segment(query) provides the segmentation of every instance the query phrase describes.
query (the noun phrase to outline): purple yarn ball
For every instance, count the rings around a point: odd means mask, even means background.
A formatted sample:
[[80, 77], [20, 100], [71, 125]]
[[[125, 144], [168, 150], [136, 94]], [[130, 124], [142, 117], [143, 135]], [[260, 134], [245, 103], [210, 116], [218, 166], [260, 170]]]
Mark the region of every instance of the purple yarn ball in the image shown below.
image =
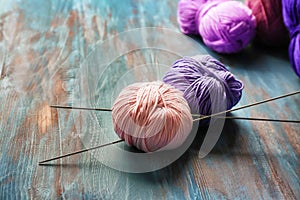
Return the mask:
[[177, 89], [183, 92], [185, 98], [191, 108], [192, 113], [198, 113], [202, 115], [208, 115], [212, 114], [212, 106], [221, 107], [225, 110], [230, 109], [240, 101], [243, 88], [243, 84], [240, 80], [236, 79], [232, 73], [219, 61], [208, 55], [200, 55], [193, 57], [185, 57], [179, 60], [177, 60], [163, 78], [164, 82], [171, 85]]
[[180, 0], [178, 4], [178, 11], [177, 16], [181, 31], [186, 34], [200, 34], [206, 46], [215, 51], [221, 53], [236, 53], [240, 51], [248, 45], [255, 35], [256, 21], [252, 12], [247, 6], [240, 2], [235, 1], [219, 0], [211, 1], [213, 0]]
[[290, 61], [294, 70], [299, 77], [300, 77], [300, 1], [298, 0], [282, 0], [283, 14], [284, 22], [290, 33], [290, 37], [291, 39], [289, 47], [289, 53]]

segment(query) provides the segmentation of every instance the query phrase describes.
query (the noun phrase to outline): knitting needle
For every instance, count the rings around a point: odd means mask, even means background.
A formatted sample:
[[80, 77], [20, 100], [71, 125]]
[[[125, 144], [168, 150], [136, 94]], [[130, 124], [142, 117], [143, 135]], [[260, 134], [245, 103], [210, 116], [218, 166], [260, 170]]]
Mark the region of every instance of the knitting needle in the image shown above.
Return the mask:
[[[195, 121], [205, 119], [222, 114], [246, 108], [258, 105], [272, 101], [290, 96], [295, 95], [300, 93], [300, 89], [299, 91], [294, 92], [271, 98], [261, 101], [250, 104], [233, 109], [228, 110], [210, 115], [201, 117], [194, 120]], [[39, 165], [46, 165], [42, 163], [44, 163], [62, 158], [85, 152], [99, 148], [111, 145], [124, 141], [125, 140], [118, 140], [116, 141], [104, 144], [94, 147], [78, 151], [63, 155], [59, 156], [39, 162]], [[56, 108], [77, 109], [82, 109], [78, 107], [60, 106], [55, 105], [57, 106], [52, 106], [50, 107]], [[101, 108], [97, 109], [93, 108], [84, 108], [84, 110], [102, 110]], [[259, 119], [264, 121], [265, 120], [277, 121], [279, 120], [267, 119]], [[111, 109], [104, 109], [104, 111], [111, 111]], [[292, 121], [290, 120], [281, 120], [284, 121]], [[258, 118], [254, 119], [252, 120], [257, 120]], [[231, 118], [233, 117], [228, 117]]]
[[[258, 105], [272, 101], [287, 97], [298, 94], [300, 93], [300, 90], [294, 92], [282, 95], [272, 98], [250, 104], [236, 108], [220, 112], [210, 115], [204, 116], [193, 114], [193, 116], [202, 116], [193, 120], [193, 121], [197, 121], [213, 117], [223, 114], [227, 114], [226, 113], [235, 111], [254, 106]], [[236, 117], [232, 116], [234, 117], [224, 116], [226, 117], [220, 117], [218, 118], [235, 119], [241, 120], [260, 121], [268, 121], [277, 122], [296, 123], [300, 123], [300, 121], [298, 120], [290, 120], [278, 119], [260, 118], [256, 118]], [[53, 108], [72, 109], [90, 110], [101, 111], [112, 111], [111, 109], [107, 108], [94, 108], [76, 107], [66, 106], [54, 105], [49, 106]]]
[[101, 111], [106, 111], [111, 112], [112, 110], [113, 109], [105, 108], [95, 108], [79, 107], [64, 106], [56, 105], [50, 105], [51, 108], [55, 108], [68, 109], [84, 110], [88, 110]]
[[242, 117], [228, 116], [224, 117], [220, 117], [216, 116], [216, 118], [223, 118], [231, 120], [241, 120], [256, 121], [265, 121], [274, 122], [289, 123], [300, 123], [300, 120], [291, 120], [279, 119], [263, 118], [256, 118]]
[[[231, 120], [241, 120], [258, 121], [269, 121], [274, 122], [291, 123], [300, 123], [300, 120], [291, 120], [279, 119], [261, 118], [256, 118], [244, 117], [228, 116], [222, 117], [224, 116], [219, 116], [215, 118], [223, 118]], [[64, 106], [56, 105], [52, 105], [49, 107], [54, 108], [69, 109], [86, 110], [104, 111], [112, 111], [111, 109], [107, 108], [92, 108], [80, 107]], [[198, 114], [192, 114], [193, 117], [205, 117], [204, 115], [202, 116]]]
[[193, 121], [197, 121], [209, 118], [223, 114], [227, 114], [226, 113], [235, 111], [251, 107], [265, 103], [276, 100], [280, 99], [294, 95], [295, 95], [300, 93], [300, 90], [293, 92], [282, 95], [275, 97], [260, 101], [246, 105], [231, 109], [216, 113], [215, 113], [211, 115], [201, 117], [193, 120]]
[[93, 150], [107, 146], [122, 142], [123, 141], [125, 140], [117, 140], [112, 142], [111, 142], [97, 146], [90, 148], [89, 148], [82, 150], [74, 152], [59, 156], [51, 158], [52, 159], [47, 159], [39, 162], [38, 164], [41, 165], [46, 165], [42, 163], [44, 163], [55, 160], [66, 157], [81, 153], [86, 152], [92, 150]]

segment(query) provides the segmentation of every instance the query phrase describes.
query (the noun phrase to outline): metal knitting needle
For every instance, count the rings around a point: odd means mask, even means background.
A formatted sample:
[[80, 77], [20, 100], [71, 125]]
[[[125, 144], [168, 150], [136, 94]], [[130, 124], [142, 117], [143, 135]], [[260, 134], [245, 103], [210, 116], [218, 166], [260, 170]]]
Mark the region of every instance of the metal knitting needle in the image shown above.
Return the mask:
[[55, 108], [68, 109], [84, 110], [88, 110], [101, 111], [106, 111], [111, 112], [112, 110], [108, 108], [95, 108], [79, 107], [65, 106], [55, 105], [50, 105], [51, 108]]
[[108, 143], [97, 146], [90, 148], [89, 148], [82, 150], [74, 152], [59, 156], [51, 158], [52, 159], [47, 159], [39, 162], [38, 164], [41, 165], [45, 165], [44, 163], [55, 160], [66, 157], [81, 153], [86, 152], [92, 150], [93, 150], [107, 146], [122, 142], [123, 141], [125, 140], [118, 140]]
[[[233, 109], [228, 110], [210, 115], [207, 116], [203, 116], [194, 120], [194, 121], [206, 119], [211, 117], [216, 116], [230, 112], [258, 105], [272, 101], [290, 96], [295, 95], [300, 93], [300, 89], [299, 91], [294, 92], [268, 99], [250, 104]], [[49, 159], [41, 161], [37, 164], [42, 165], [46, 165], [44, 163], [62, 158], [66, 157], [85, 152], [99, 148], [115, 144], [123, 141], [125, 140], [118, 140], [116, 141], [104, 144], [94, 147], [74, 152], [59, 156]], [[78, 107], [60, 106], [54, 105], [56, 106], [49, 106], [55, 108], [75, 109], [92, 110], [107, 111], [111, 111], [111, 109], [93, 108], [82, 108]], [[253, 120], [270, 121], [274, 121], [279, 122], [279, 120], [272, 119], [256, 118], [248, 118], [236, 117], [234, 118], [245, 119], [249, 120], [249, 119]], [[297, 123], [300, 121], [292, 120], [280, 120], [280, 122], [292, 122]], [[234, 117], [227, 117], [229, 119], [233, 119]]]
[[299, 94], [300, 94], [300, 90], [293, 92], [282, 95], [275, 97], [260, 101], [246, 105], [240, 107], [227, 110], [221, 112], [215, 113], [211, 115], [200, 117], [196, 119], [192, 120], [194, 121], [197, 121], [209, 118], [223, 114], [227, 114], [226, 113], [235, 111], [251, 107], [262, 104], [272, 101], [280, 99], [294, 95]]
[[[209, 118], [235, 111], [254, 106], [258, 105], [272, 101], [287, 97], [298, 94], [300, 93], [300, 90], [290, 93], [271, 98], [261, 101], [250, 104], [236, 108], [216, 113], [211, 115], [203, 116], [196, 114], [191, 114], [195, 117], [199, 116], [197, 117], [200, 117], [195, 119], [192, 121], [197, 121]], [[230, 116], [221, 117], [219, 116], [219, 118], [224, 118], [234, 120], [234, 119], [241, 120], [260, 121], [282, 122], [289, 123], [300, 123], [300, 121], [298, 120], [291, 120], [279, 119], [259, 118], [236, 117], [228, 117]], [[107, 108], [94, 108], [78, 107], [66, 106], [54, 105], [49, 106], [53, 108], [72, 109], [88, 110], [103, 111], [112, 111], [111, 109]]]
[[[216, 118], [223, 118], [231, 120], [240, 120], [257, 121], [267, 121], [274, 122], [291, 123], [300, 123], [300, 120], [291, 120], [279, 119], [261, 118], [242, 117], [230, 116], [216, 116]], [[111, 109], [107, 108], [94, 108], [78, 107], [66, 106], [54, 105], [49, 106], [53, 108], [70, 109], [87, 110], [104, 111], [112, 111]], [[192, 114], [193, 117], [206, 117], [206, 115]]]
[[216, 118], [223, 118], [231, 120], [240, 120], [257, 121], [273, 122], [290, 123], [300, 123], [300, 120], [290, 120], [280, 119], [264, 118], [257, 118], [241, 117], [229, 116], [223, 117], [219, 116], [221, 117], [216, 116]]

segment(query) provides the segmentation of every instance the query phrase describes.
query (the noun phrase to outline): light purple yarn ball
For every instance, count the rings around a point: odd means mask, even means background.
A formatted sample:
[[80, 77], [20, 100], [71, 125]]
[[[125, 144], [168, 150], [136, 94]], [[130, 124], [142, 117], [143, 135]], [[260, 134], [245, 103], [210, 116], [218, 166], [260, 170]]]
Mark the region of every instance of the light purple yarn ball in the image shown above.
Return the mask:
[[256, 21], [254, 16], [249, 8], [242, 3], [237, 1], [217, 0], [181, 0], [178, 4], [178, 11], [177, 16], [181, 31], [186, 34], [200, 34], [206, 46], [215, 51], [221, 53], [236, 53], [240, 51], [248, 45], [255, 35]]
[[[221, 62], [208, 55], [201, 55], [193, 57], [185, 57], [175, 62], [163, 78], [164, 82], [171, 85], [184, 93], [184, 96], [188, 103], [193, 113], [198, 113], [202, 115], [208, 115], [212, 114], [212, 106], [225, 108], [223, 110], [230, 109], [240, 101], [242, 95], [243, 83], [234, 76]], [[225, 106], [217, 105], [226, 103]]]

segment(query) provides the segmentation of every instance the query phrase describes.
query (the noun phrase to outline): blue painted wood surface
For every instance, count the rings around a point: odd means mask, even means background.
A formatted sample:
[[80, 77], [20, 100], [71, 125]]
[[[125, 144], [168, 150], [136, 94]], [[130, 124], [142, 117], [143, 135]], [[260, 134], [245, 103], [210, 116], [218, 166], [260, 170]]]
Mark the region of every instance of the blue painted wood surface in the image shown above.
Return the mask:
[[[161, 170], [149, 173], [135, 174], [120, 172], [100, 164], [88, 153], [60, 160], [57, 165], [45, 167], [38, 166], [37, 162], [43, 159], [84, 148], [80, 137], [81, 131], [86, 129], [99, 131], [95, 121], [85, 124], [80, 122], [73, 111], [50, 109], [48, 105], [52, 103], [69, 104], [76, 102], [76, 82], [80, 76], [80, 65], [92, 50], [96, 42], [103, 41], [121, 32], [141, 27], [164, 27], [179, 32], [176, 20], [177, 1], [166, 0], [153, 2], [149, 0], [138, 1], [132, 0], [83, 1], [79, 0], [67, 1], [55, 0], [51, 1], [29, 0], [12, 1], [2, 0], [0, 6], [0, 146], [0, 199], [300, 199], [299, 165], [300, 142], [300, 126], [296, 124], [261, 122], [227, 121], [221, 137], [212, 152], [202, 160], [198, 158], [199, 145], [201, 138], [197, 137], [189, 150], [179, 159], [171, 165]], [[287, 48], [273, 50], [260, 47], [250, 46], [240, 54], [227, 56], [210, 53], [225, 63], [233, 73], [244, 82], [245, 86], [243, 97], [239, 105], [243, 105], [300, 89], [300, 81], [292, 70], [287, 57]], [[300, 119], [300, 106], [299, 96], [294, 96], [289, 98], [232, 113], [237, 116], [291, 119]], [[163, 52], [141, 52], [125, 55], [113, 64], [120, 67], [108, 69], [112, 69], [106, 73], [113, 78], [123, 65], [125, 72], [131, 65], [144, 64], [136, 58], [159, 60]], [[113, 86], [106, 80], [103, 94], [108, 93]], [[110, 97], [103, 96], [103, 106], [110, 106]], [[109, 115], [104, 122], [109, 123]], [[169, 56], [170, 61], [175, 57]]]

